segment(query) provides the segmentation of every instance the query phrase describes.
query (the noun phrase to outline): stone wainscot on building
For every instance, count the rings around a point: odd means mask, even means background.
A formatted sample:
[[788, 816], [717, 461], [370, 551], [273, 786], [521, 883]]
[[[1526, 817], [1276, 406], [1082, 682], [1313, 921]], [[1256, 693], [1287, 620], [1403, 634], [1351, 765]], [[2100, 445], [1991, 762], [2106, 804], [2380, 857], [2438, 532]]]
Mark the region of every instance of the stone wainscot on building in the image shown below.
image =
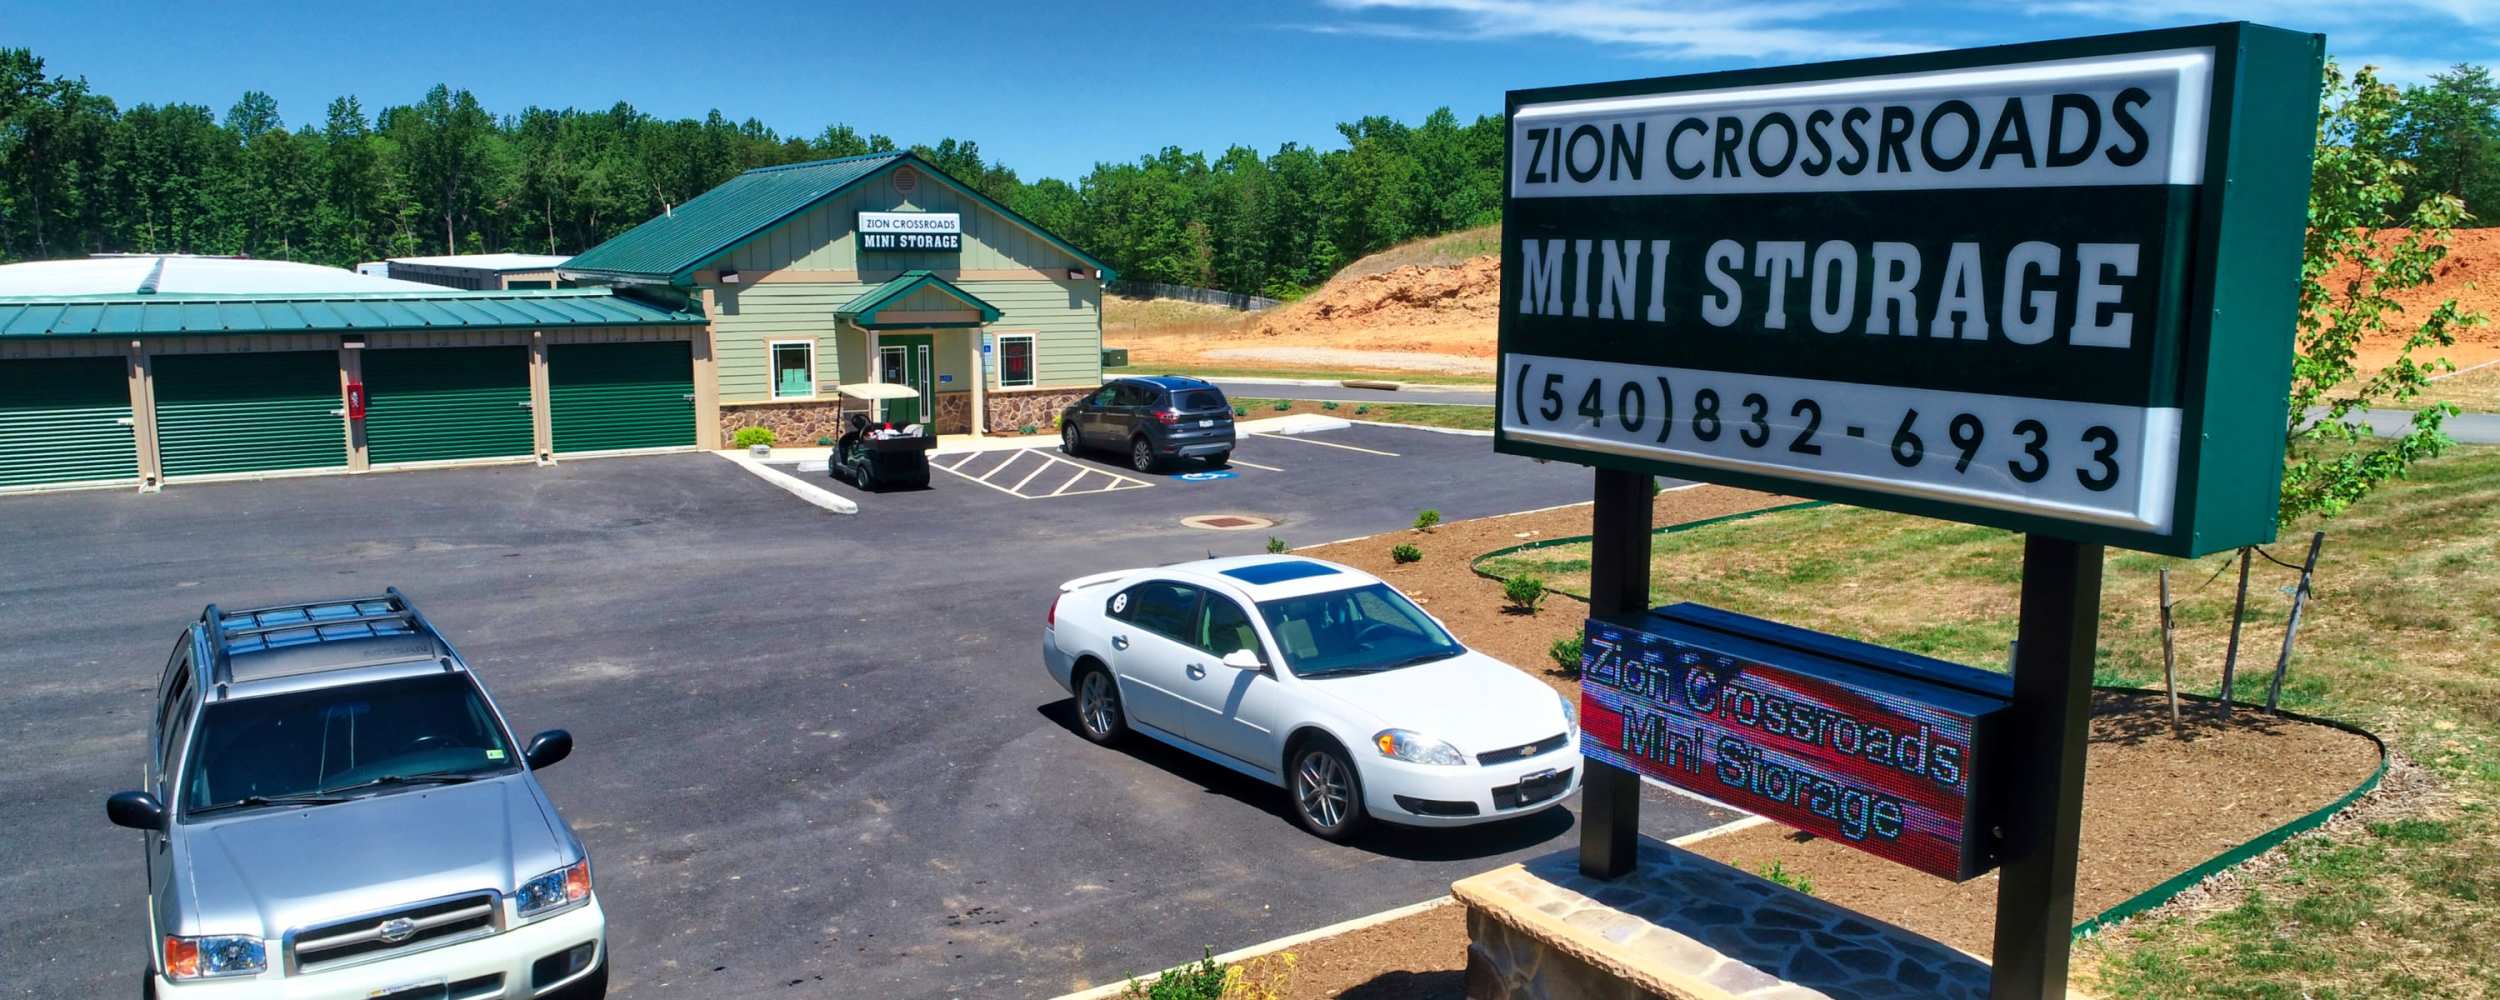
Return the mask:
[[920, 390], [923, 400], [884, 403], [889, 421], [927, 421], [943, 434], [1049, 425], [1061, 407], [1101, 384], [1101, 289], [1114, 275], [1097, 259], [905, 151], [753, 169], [565, 263], [559, 271], [564, 279], [684, 295], [709, 321], [709, 349], [695, 352], [698, 412], [719, 414], [701, 443], [716, 448], [740, 427], [767, 426], [787, 444], [810, 444], [836, 433], [839, 384], [899, 381]]

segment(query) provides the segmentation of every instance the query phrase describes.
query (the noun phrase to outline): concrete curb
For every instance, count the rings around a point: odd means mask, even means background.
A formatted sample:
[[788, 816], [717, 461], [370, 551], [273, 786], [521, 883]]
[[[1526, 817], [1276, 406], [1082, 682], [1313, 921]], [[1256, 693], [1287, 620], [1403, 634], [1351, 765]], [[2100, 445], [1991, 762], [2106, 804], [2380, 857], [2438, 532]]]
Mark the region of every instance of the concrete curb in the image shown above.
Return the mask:
[[854, 501], [774, 468], [745, 454], [714, 452], [778, 488], [790, 493], [811, 504], [836, 514], [856, 514], [859, 508]]
[[[1379, 912], [1213, 956], [1218, 966], [1238, 964], [1316, 940], [1336, 936], [1453, 905], [1458, 901], [1452, 896], [1444, 896]], [[1052, 1000], [1105, 1000], [1118, 997], [1128, 987], [1128, 979], [1058, 996]], [[1136, 977], [1134, 981], [1142, 986], [1153, 982], [1163, 972], [1157, 971]]]

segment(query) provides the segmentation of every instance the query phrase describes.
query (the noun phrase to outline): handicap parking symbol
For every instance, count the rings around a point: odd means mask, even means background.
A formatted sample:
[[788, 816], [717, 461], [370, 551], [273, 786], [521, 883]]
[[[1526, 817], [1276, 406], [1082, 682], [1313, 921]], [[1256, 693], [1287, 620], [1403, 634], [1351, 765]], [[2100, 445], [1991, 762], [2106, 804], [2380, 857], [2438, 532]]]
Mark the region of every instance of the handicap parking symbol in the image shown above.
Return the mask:
[[1233, 478], [1238, 475], [1235, 471], [1202, 471], [1182, 474], [1178, 478], [1185, 481], [1209, 481]]

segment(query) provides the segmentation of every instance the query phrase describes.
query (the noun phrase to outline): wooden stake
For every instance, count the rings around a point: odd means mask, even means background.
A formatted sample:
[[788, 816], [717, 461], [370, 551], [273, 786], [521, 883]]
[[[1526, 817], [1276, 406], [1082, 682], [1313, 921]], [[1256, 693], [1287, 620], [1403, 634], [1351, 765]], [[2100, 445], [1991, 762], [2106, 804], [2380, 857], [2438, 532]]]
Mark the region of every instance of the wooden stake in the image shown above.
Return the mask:
[[2220, 712], [2227, 718], [2231, 715], [2235, 698], [2234, 675], [2248, 588], [2248, 581], [2253, 553], [2252, 547], [2243, 547], [2239, 550], [2239, 575], [2219, 699]]
[[2164, 680], [2170, 718], [2175, 736], [2181, 735], [2181, 725], [2175, 669], [2174, 621], [2168, 569], [2159, 570], [2160, 627], [2164, 657]]
[[2296, 636], [2307, 598], [2311, 591], [2311, 581], [2323, 542], [2323, 530], [2314, 533], [2294, 594], [2282, 647], [2268, 691], [2267, 706], [2269, 713], [2279, 713], [2279, 697], [2293, 651]]

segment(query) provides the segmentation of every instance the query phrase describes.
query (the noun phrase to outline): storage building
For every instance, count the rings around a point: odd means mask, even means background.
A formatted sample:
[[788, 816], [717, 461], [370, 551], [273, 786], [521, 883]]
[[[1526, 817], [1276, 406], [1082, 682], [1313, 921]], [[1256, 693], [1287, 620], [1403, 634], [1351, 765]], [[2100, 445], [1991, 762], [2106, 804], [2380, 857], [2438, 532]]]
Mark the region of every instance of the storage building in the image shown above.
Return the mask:
[[709, 410], [707, 326], [700, 315], [607, 288], [535, 291], [458, 291], [285, 262], [166, 256], [47, 262], [0, 266], [0, 492], [77, 485], [138, 485], [289, 473], [348, 472], [484, 461], [541, 461], [593, 454], [716, 446], [717, 417]]
[[701, 306], [716, 356], [721, 431], [763, 425], [788, 443], [810, 443], [836, 433], [836, 386], [848, 382], [901, 382], [919, 390], [922, 400], [884, 403], [886, 419], [930, 422], [942, 433], [1049, 426], [1061, 407], [1101, 384], [1101, 288], [1112, 276], [1098, 259], [905, 151], [752, 170], [568, 261], [558, 272], [569, 280], [674, 289]]

